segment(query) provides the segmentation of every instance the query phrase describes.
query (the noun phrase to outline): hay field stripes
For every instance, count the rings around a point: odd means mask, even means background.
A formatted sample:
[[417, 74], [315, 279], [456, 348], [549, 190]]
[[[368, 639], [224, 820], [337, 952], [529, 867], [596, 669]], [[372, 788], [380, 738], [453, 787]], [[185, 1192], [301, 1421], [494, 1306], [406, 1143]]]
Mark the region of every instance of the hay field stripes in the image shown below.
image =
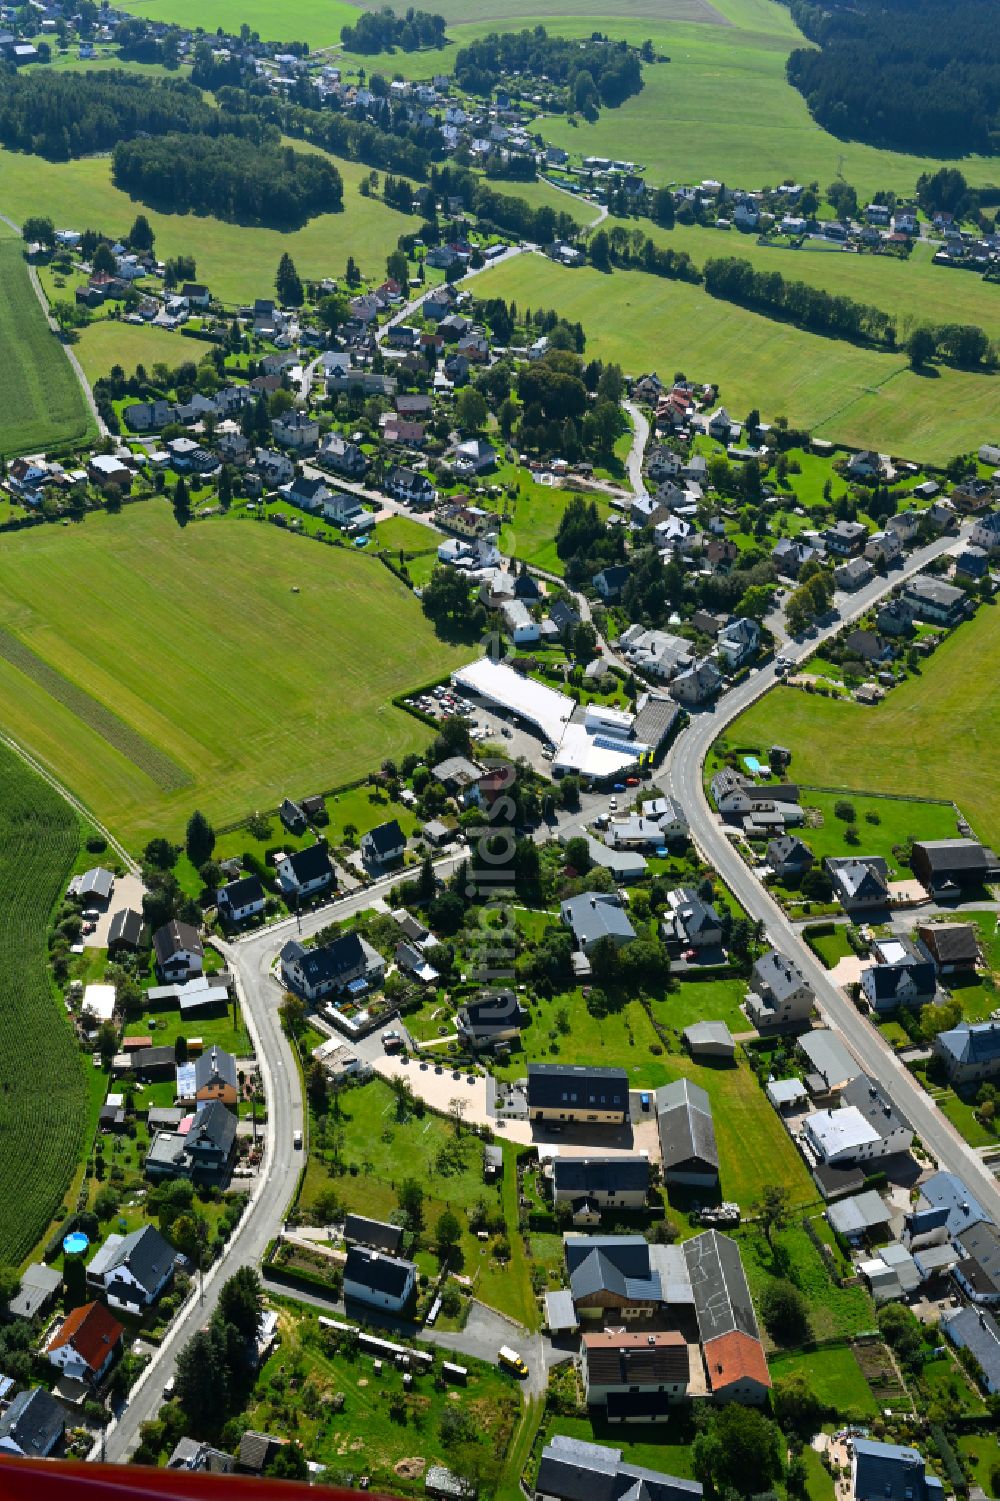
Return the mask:
[[189, 773], [81, 687], [42, 659], [25, 643], [6, 629], [0, 628], [0, 656], [62, 704], [149, 777], [163, 792], [175, 792], [191, 784], [192, 778]]

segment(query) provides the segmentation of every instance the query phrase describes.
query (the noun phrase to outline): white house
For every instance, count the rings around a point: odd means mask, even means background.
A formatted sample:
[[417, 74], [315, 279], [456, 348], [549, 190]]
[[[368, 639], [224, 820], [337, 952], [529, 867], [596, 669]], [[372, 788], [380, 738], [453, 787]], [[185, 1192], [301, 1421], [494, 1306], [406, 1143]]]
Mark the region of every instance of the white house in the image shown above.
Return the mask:
[[282, 856], [276, 866], [276, 874], [283, 893], [300, 899], [315, 894], [333, 883], [334, 873], [325, 844], [316, 844]]
[[349, 1248], [344, 1274], [343, 1288], [345, 1301], [348, 1305], [353, 1301], [397, 1313], [402, 1311], [412, 1299], [416, 1287], [417, 1267], [413, 1262], [355, 1244]]
[[74, 1379], [92, 1384], [99, 1382], [110, 1368], [121, 1346], [125, 1328], [102, 1303], [94, 1301], [78, 1307], [70, 1312], [45, 1346], [45, 1354], [50, 1364], [64, 1374]]

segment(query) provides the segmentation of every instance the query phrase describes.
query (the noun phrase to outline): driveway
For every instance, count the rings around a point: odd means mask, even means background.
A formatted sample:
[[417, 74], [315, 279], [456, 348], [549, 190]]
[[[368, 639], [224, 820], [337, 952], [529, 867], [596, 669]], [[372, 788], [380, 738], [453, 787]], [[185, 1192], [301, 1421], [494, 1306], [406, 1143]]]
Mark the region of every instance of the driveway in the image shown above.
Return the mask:
[[108, 936], [113, 918], [120, 910], [131, 909], [141, 914], [144, 889], [141, 876], [130, 874], [116, 878], [114, 891], [107, 909], [102, 911], [93, 933], [84, 935], [83, 942], [85, 947], [106, 949], [108, 945]]

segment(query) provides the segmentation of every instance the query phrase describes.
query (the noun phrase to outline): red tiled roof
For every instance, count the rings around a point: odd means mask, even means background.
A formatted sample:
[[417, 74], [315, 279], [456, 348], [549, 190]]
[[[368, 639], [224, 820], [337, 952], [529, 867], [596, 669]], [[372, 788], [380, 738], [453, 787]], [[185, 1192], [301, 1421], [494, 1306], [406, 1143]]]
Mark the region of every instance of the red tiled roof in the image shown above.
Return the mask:
[[51, 1351], [70, 1345], [93, 1372], [97, 1372], [103, 1366], [109, 1352], [118, 1344], [124, 1333], [124, 1327], [102, 1303], [92, 1302], [72, 1310], [46, 1348]]
[[740, 1331], [735, 1331], [708, 1341], [704, 1346], [704, 1356], [709, 1378], [709, 1383], [713, 1392], [731, 1385], [743, 1379], [752, 1379], [769, 1388], [771, 1384], [767, 1362], [760, 1341]]

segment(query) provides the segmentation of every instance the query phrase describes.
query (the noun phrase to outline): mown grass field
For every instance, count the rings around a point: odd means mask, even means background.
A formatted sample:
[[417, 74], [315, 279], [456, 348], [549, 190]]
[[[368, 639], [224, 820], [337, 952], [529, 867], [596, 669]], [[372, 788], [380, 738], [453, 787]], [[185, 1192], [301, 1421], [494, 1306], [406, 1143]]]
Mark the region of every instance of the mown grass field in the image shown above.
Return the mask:
[[344, 180], [344, 209], [341, 213], [320, 215], [295, 232], [246, 227], [205, 216], [158, 214], [112, 185], [110, 157], [93, 157], [55, 164], [40, 157], [0, 150], [3, 211], [18, 223], [31, 214], [50, 214], [61, 227], [94, 228], [112, 235], [125, 235], [139, 212], [145, 213], [156, 234], [156, 250], [161, 259], [184, 253], [195, 256], [198, 276], [222, 302], [237, 303], [269, 294], [280, 257], [287, 250], [303, 279], [343, 275], [348, 256], [353, 254], [363, 273], [382, 277], [386, 255], [395, 247], [400, 234], [415, 227], [416, 220], [359, 193], [358, 185], [369, 169], [337, 157], [333, 159]]
[[813, 334], [709, 296], [699, 287], [632, 272], [600, 273], [590, 268], [567, 270], [539, 255], [525, 255], [477, 278], [476, 295], [501, 295], [521, 307], [551, 307], [571, 321], [581, 321], [587, 334], [587, 354], [619, 362], [627, 373], [637, 375], [653, 369], [668, 376], [682, 369], [688, 378], [717, 382], [723, 402], [741, 414], [756, 406], [769, 417], [781, 415], [821, 436], [860, 446], [874, 446], [921, 462], [942, 463], [955, 454], [978, 446], [994, 426], [1000, 378], [943, 368], [935, 374], [916, 375], [901, 354], [881, 352]]
[[898, 687], [874, 710], [781, 687], [769, 693], [729, 728], [730, 744], [781, 743], [793, 750], [792, 773], [799, 782], [954, 799], [980, 838], [993, 846], [1000, 837], [1000, 785], [996, 776], [996, 749], [1000, 717], [995, 689], [1000, 663], [1000, 628], [995, 607], [984, 606], [974, 619], [947, 638], [917, 675]]
[[265, 0], [212, 0], [207, 4], [194, 0], [137, 0], [133, 14], [153, 20], [213, 31], [219, 27], [237, 34], [244, 21], [265, 40], [305, 41], [313, 48], [339, 43], [341, 27], [356, 22], [358, 7], [341, 0], [284, 0], [279, 8]]
[[6, 225], [0, 224], [0, 347], [6, 352], [0, 370], [0, 453], [10, 457], [58, 443], [80, 440], [97, 431], [76, 377], [56, 336], [51, 332], [30, 281], [21, 241]]
[[0, 1070], [0, 1263], [19, 1264], [43, 1234], [61, 1204], [82, 1147], [88, 1096], [83, 1060], [52, 990], [47, 965], [46, 931], [51, 909], [62, 891], [78, 850], [80, 826], [65, 801], [5, 746], [0, 746], [0, 976], [2, 1044]]
[[[993, 340], [1000, 336], [1000, 298], [995, 296], [995, 287], [974, 274], [964, 274], [932, 264], [936, 246], [922, 242], [915, 244], [908, 259], [840, 251], [786, 250], [758, 244], [756, 236], [695, 226], [677, 226], [669, 232], [643, 222], [641, 226], [659, 245], [687, 251], [698, 267], [711, 257], [736, 257], [750, 261], [759, 271], [778, 272], [787, 280], [795, 280], [878, 307], [896, 318], [900, 343], [908, 328], [919, 323], [951, 321], [981, 325]], [[628, 228], [635, 228], [640, 221], [628, 221]]]
[[158, 361], [174, 368], [186, 360], [200, 358], [204, 346], [167, 329], [127, 323], [117, 320], [98, 319], [80, 331], [75, 351], [87, 377], [91, 383], [108, 374], [113, 366], [119, 364], [129, 376], [142, 363], [149, 372]]
[[[671, 62], [645, 68], [645, 88], [617, 110], [602, 110], [596, 123], [571, 125], [567, 116], [546, 120], [546, 138], [575, 154], [619, 157], [644, 164], [651, 182], [689, 182], [708, 177], [749, 186], [773, 185], [791, 176], [800, 183], [816, 179], [824, 187], [836, 178], [841, 163], [844, 177], [866, 195], [881, 187], [910, 192], [920, 172], [940, 165], [919, 157], [835, 139], [812, 120], [802, 96], [785, 80], [785, 62], [790, 50], [805, 44], [785, 8], [769, 0], [715, 0], [715, 6], [732, 24], [728, 26], [686, 24], [644, 14], [628, 20], [605, 7], [603, 17], [570, 20], [538, 8], [535, 17], [517, 20], [519, 27], [541, 21], [551, 32], [588, 33], [595, 28], [637, 43], [650, 36]], [[996, 183], [1000, 178], [1000, 166], [991, 159], [969, 158], [962, 165], [970, 181]], [[484, 27], [469, 26], [457, 31], [459, 41]]]
[[282, 798], [334, 786], [426, 743], [427, 733], [413, 718], [391, 706], [390, 697], [446, 671], [468, 655], [436, 640], [413, 598], [377, 560], [293, 538], [263, 523], [216, 520], [178, 528], [168, 504], [154, 500], [128, 507], [118, 516], [94, 515], [74, 529], [48, 529], [11, 538], [0, 551], [0, 717], [10, 732], [47, 761], [105, 822], [138, 847], [154, 832], [178, 832], [196, 804], [219, 824], [277, 804]]

